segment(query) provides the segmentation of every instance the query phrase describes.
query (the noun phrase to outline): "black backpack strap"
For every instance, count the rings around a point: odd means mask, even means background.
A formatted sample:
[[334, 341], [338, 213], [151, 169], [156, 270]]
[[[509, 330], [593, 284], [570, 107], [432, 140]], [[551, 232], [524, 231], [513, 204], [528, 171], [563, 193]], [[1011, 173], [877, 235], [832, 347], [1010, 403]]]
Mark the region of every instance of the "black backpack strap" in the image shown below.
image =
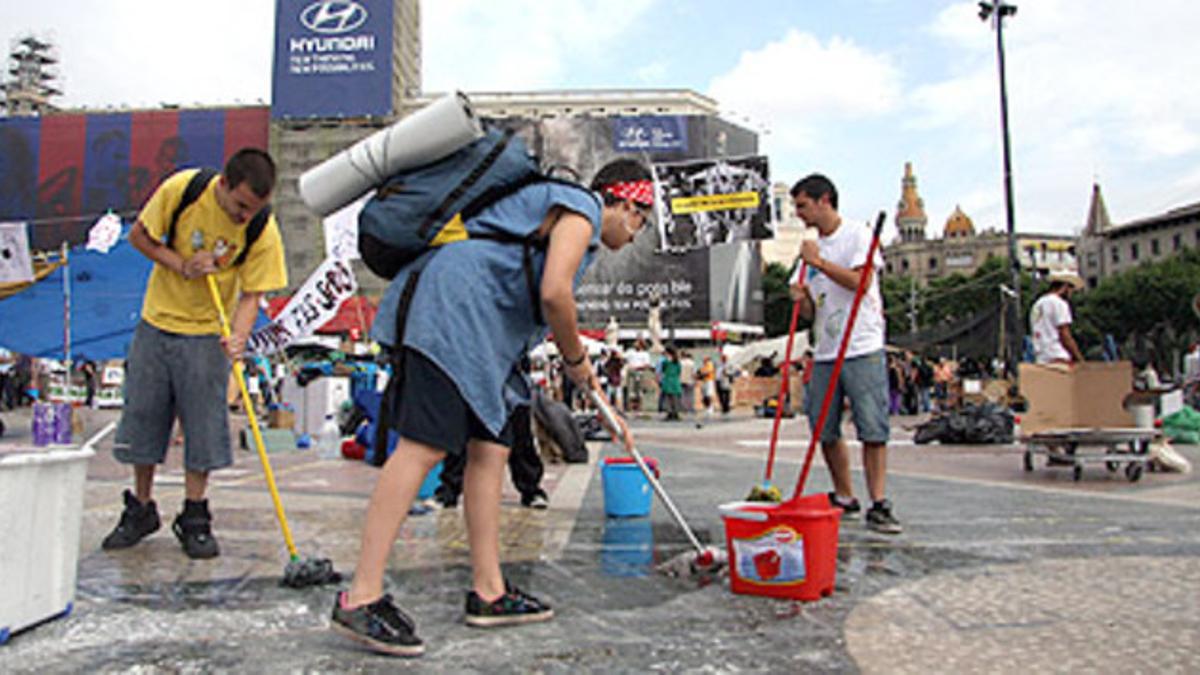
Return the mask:
[[184, 211], [201, 196], [211, 182], [219, 174], [216, 170], [205, 167], [198, 170], [189, 181], [177, 206], [173, 211], [164, 243], [168, 248], [173, 246], [178, 221]]
[[397, 397], [404, 378], [404, 365], [406, 350], [404, 346], [404, 338], [409, 310], [421, 273], [420, 268], [411, 272], [402, 290], [397, 309], [395, 343], [389, 357], [392, 372], [382, 396], [377, 417], [373, 442], [372, 465], [381, 466], [386, 462], [389, 432], [393, 425], [393, 411], [397, 402]]
[[269, 205], [258, 212], [251, 220], [248, 224], [245, 236], [245, 242], [242, 250], [233, 262], [233, 266], [239, 266], [244, 263], [251, 247], [260, 237], [269, 221], [272, 211]]
[[[418, 235], [424, 239], [430, 228], [444, 224], [453, 214], [450, 210], [452, 204], [462, 197], [464, 193], [475, 185], [499, 158], [506, 148], [515, 132], [511, 130], [506, 130], [501, 139], [458, 185], [446, 196], [436, 209], [432, 210], [418, 229]], [[468, 219], [464, 213], [463, 220]]]

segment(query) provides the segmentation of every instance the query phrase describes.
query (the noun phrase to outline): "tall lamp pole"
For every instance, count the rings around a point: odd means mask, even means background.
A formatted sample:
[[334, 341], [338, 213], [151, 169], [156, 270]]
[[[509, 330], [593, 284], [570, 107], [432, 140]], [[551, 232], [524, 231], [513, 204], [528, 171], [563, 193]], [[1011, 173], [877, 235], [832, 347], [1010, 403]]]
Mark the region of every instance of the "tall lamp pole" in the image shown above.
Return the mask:
[[1013, 312], [1015, 319], [1011, 323], [1011, 335], [1007, 357], [1007, 367], [1015, 382], [1019, 385], [1017, 365], [1025, 328], [1021, 317], [1020, 280], [1020, 266], [1015, 235], [1010, 138], [1009, 133], [1003, 34], [1004, 17], [1016, 15], [1017, 7], [1002, 0], [978, 1], [980, 20], [993, 21], [995, 26], [999, 74], [1005, 199], [1006, 207], [1006, 222], [1011, 278], [1011, 288], [1014, 293]]

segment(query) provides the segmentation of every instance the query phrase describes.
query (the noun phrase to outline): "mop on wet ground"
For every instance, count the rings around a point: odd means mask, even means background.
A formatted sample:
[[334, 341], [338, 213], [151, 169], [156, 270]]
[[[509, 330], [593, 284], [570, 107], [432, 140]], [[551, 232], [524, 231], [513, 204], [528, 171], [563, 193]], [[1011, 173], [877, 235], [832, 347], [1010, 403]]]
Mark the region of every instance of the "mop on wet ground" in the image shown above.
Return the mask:
[[[687, 538], [692, 548], [657, 567], [659, 571], [672, 576], [682, 576], [681, 572], [687, 570], [690, 575], [707, 574], [715, 574], [727, 564], [727, 556], [725, 551], [716, 547], [703, 545], [676, 506], [633, 443], [625, 448], [658, 497]], [[610, 405], [597, 391], [593, 390], [590, 394], [591, 401], [600, 413], [602, 419], [616, 440], [622, 437], [621, 427]]]
[[[246, 384], [243, 364], [240, 359], [233, 361], [233, 369], [256, 448], [290, 558], [280, 582], [281, 586], [297, 589], [340, 582], [343, 576], [333, 568], [332, 560], [321, 558], [301, 559], [292, 536], [265, 448], [257, 418]], [[214, 277], [210, 275], [206, 277], [211, 297], [218, 312], [221, 334], [227, 340], [230, 336], [229, 322]]]
[[[776, 400], [775, 412], [768, 456], [763, 483], [752, 487], [745, 501], [756, 502], [779, 503], [783, 501], [781, 490], [771, 483], [784, 405], [788, 399], [791, 365], [800, 303], [797, 299], [792, 305], [788, 335], [782, 372], [780, 392]], [[807, 263], [802, 262], [799, 271], [798, 278], [804, 280], [807, 270]], [[806, 239], [813, 228], [807, 227], [805, 233]]]

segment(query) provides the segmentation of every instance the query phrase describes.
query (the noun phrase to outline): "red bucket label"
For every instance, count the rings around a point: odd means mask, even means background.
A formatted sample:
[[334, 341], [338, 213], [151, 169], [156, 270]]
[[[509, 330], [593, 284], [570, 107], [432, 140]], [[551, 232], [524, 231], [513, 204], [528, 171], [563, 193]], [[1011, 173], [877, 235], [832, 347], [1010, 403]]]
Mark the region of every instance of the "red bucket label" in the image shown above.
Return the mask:
[[733, 538], [733, 567], [738, 577], [745, 582], [767, 585], [791, 585], [804, 583], [806, 576], [803, 535], [788, 526], [778, 526], [751, 538]]

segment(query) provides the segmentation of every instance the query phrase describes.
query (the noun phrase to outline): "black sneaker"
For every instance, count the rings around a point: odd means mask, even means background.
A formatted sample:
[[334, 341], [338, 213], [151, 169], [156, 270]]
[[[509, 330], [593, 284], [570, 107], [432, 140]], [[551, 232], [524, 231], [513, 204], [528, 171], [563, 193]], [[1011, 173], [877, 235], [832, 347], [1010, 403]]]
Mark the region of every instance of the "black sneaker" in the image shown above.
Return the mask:
[[521, 499], [522, 506], [528, 508], [536, 510], [544, 510], [548, 508], [548, 498], [545, 492], [539, 489], [535, 492], [527, 495], [523, 495]]
[[211, 531], [211, 516], [208, 509], [207, 500], [194, 501], [185, 499], [183, 511], [174, 519], [172, 529], [189, 558], [196, 559], [207, 559], [217, 557], [219, 553], [219, 547]]
[[854, 497], [846, 498], [841, 497], [834, 492], [829, 492], [828, 495], [831, 505], [843, 509], [843, 515], [852, 515], [861, 512], [861, 506], [858, 500]]
[[553, 610], [533, 596], [528, 595], [506, 582], [506, 593], [495, 601], [488, 603], [483, 601], [474, 590], [468, 592], [466, 598], [466, 615], [465, 620], [468, 625], [478, 627], [492, 627], [546, 621], [553, 617]]
[[115, 550], [131, 547], [142, 539], [160, 528], [161, 523], [155, 502], [151, 501], [143, 505], [129, 490], [125, 490], [123, 496], [125, 506], [117, 526], [102, 542], [102, 550]]
[[345, 593], [337, 593], [331, 619], [331, 629], [349, 639], [364, 645], [377, 652], [398, 656], [419, 656], [425, 652], [423, 641], [415, 635], [415, 622], [395, 605], [390, 595], [385, 595], [377, 601], [351, 609], [344, 606], [343, 601]]
[[865, 518], [867, 527], [877, 532], [889, 534], [897, 534], [901, 533], [903, 529], [900, 523], [892, 514], [890, 501], [886, 499], [875, 502], [867, 513]]

